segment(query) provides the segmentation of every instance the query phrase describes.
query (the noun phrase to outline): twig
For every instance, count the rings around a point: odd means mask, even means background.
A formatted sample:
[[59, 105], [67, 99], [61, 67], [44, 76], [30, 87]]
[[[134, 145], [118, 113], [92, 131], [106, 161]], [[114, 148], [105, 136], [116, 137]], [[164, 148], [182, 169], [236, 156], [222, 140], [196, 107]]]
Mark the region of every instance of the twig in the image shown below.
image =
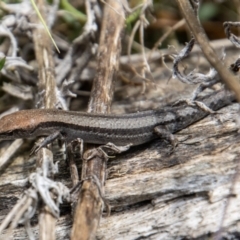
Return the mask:
[[127, 54], [128, 53], [129, 62], [130, 61], [130, 57], [131, 49], [133, 41], [135, 35], [137, 30], [139, 29], [140, 47], [142, 58], [143, 65], [141, 73], [141, 78], [145, 80], [142, 84], [142, 93], [145, 92], [146, 88], [146, 84], [145, 82], [149, 79], [146, 79], [146, 73], [150, 73], [150, 67], [147, 60], [146, 55], [144, 43], [144, 27], [145, 27], [149, 24], [146, 18], [145, 13], [147, 9], [153, 3], [150, 1], [145, 1], [142, 7], [139, 19], [134, 26], [129, 39]]
[[181, 27], [185, 24], [185, 19], [183, 19], [179, 21], [173, 26], [164, 33], [163, 36], [162, 35], [154, 45], [154, 47], [153, 47], [148, 55], [148, 60], [151, 59], [152, 55], [162, 43], [170, 34], [176, 30]]
[[96, 22], [96, 17], [94, 11], [95, 3], [91, 1], [86, 1], [85, 6], [86, 4], [87, 21], [84, 27], [84, 31], [79, 37], [74, 40], [72, 45], [69, 49], [65, 57], [56, 69], [57, 76], [56, 77], [57, 84], [60, 85], [66, 77], [67, 75], [71, 75], [68, 78], [69, 81], [74, 81], [78, 80], [80, 75], [90, 59], [94, 54], [96, 46], [92, 42], [95, 37], [97, 29], [98, 30]]
[[[54, 73], [55, 66], [52, 54], [52, 43], [49, 37], [46, 32], [43, 28], [36, 28], [33, 32], [33, 39], [36, 57], [38, 63], [39, 75], [38, 91], [44, 93], [43, 98], [41, 102], [41, 107], [48, 108], [55, 108], [57, 101], [55, 79], [55, 71]], [[56, 221], [54, 216], [51, 214], [51, 210], [47, 205], [43, 204], [39, 211], [39, 239], [50, 240], [55, 239], [55, 225]], [[48, 167], [53, 164], [53, 156], [50, 150], [43, 148], [38, 152], [37, 159], [37, 168], [45, 168], [42, 173], [46, 176], [52, 176], [52, 172], [50, 171]], [[45, 6], [45, 2], [42, 0], [37, 0], [36, 3], [42, 15], [46, 20]]]
[[18, 139], [16, 140], [12, 143], [11, 144], [1, 156], [0, 159], [0, 170], [2, 170], [4, 166], [8, 163], [9, 160], [18, 149], [22, 146], [23, 142], [23, 140], [22, 139]]
[[237, 100], [240, 101], [240, 85], [235, 77], [232, 75], [230, 73], [227, 69], [217, 57], [213, 49], [210, 45], [204, 30], [201, 25], [195, 10], [194, 11], [193, 7], [188, 0], [177, 0], [178, 4], [187, 23], [194, 36], [198, 42], [205, 56], [213, 67], [216, 69], [222, 80], [236, 95]]
[[[94, 80], [91, 95], [91, 97], [88, 108], [88, 112], [94, 112], [105, 113], [109, 112], [113, 94], [113, 80], [118, 69], [118, 62], [120, 51], [120, 38], [122, 30], [124, 26], [124, 13], [122, 5], [118, 1], [112, 0], [108, 0], [106, 5], [104, 5], [104, 9], [101, 32], [98, 56], [97, 76]], [[90, 160], [83, 163], [82, 174], [83, 183], [76, 209], [72, 232], [72, 240], [79, 239], [80, 235], [82, 240], [89, 239], [94, 239], [99, 222], [101, 217], [103, 205], [103, 200], [101, 195], [104, 194], [104, 184], [105, 178], [106, 160], [100, 157], [95, 157]], [[115, 11], [122, 15], [122, 17], [118, 16]], [[111, 4], [111, 8], [107, 6]], [[114, 8], [115, 12], [111, 9]]]
[[68, 145], [66, 149], [68, 154], [67, 157], [69, 165], [71, 178], [73, 186], [74, 187], [78, 184], [79, 180], [79, 176], [77, 166], [74, 160], [74, 157], [72, 153], [73, 153], [73, 148], [71, 143], [70, 145]]

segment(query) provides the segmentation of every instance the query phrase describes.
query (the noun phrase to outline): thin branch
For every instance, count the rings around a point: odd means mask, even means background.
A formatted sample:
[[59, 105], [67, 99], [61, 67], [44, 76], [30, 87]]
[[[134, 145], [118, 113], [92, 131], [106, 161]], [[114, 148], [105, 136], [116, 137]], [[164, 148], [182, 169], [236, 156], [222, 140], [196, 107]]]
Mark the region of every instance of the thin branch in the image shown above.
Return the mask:
[[216, 69], [222, 80], [236, 95], [237, 100], [240, 101], [240, 85], [237, 80], [222, 63], [217, 57], [215, 52], [211, 46], [210, 47], [209, 41], [204, 30], [201, 25], [197, 15], [196, 14], [196, 9], [194, 10], [189, 0], [177, 0], [179, 7], [180, 8], [185, 19], [191, 31], [198, 42], [205, 56], [213, 67]]
[[183, 20], [178, 21], [175, 25], [168, 29], [159, 39], [154, 45], [154, 47], [153, 47], [148, 55], [148, 60], [151, 59], [152, 55], [162, 43], [171, 33], [181, 27], [186, 23], [185, 20], [186, 19], [181, 19]]
[[[104, 9], [101, 32], [98, 56], [97, 76], [94, 80], [91, 95], [91, 97], [88, 108], [88, 112], [95, 112], [106, 113], [110, 112], [110, 107], [113, 95], [113, 87], [114, 83], [113, 81], [116, 75], [118, 68], [119, 57], [121, 49], [120, 46], [121, 33], [124, 26], [124, 13], [122, 4], [114, 0], [108, 0], [106, 5], [104, 5]], [[83, 186], [79, 195], [79, 199], [77, 204], [72, 231], [72, 240], [78, 240], [80, 235], [82, 240], [95, 238], [97, 228], [102, 214], [103, 204], [104, 184], [106, 176], [106, 159], [102, 156], [95, 156], [95, 157], [83, 162], [82, 173]], [[116, 11], [123, 16], [119, 17]], [[115, 11], [112, 10], [113, 7]]]
[[[58, 101], [56, 93], [55, 72], [55, 66], [52, 53], [52, 43], [46, 31], [42, 28], [36, 28], [33, 32], [33, 39], [36, 57], [38, 63], [39, 75], [38, 91], [43, 93], [40, 105], [40, 107], [49, 108], [55, 108]], [[50, 240], [55, 239], [55, 228], [56, 220], [52, 213], [52, 211], [48, 205], [42, 204], [39, 215], [39, 239]], [[53, 156], [51, 151], [43, 147], [38, 153], [37, 158], [37, 167], [42, 169], [42, 173], [45, 178], [54, 175], [48, 167], [53, 165]], [[37, 0], [36, 3], [43, 17], [46, 19], [45, 5], [45, 1], [41, 0]], [[32, 21], [38, 21], [33, 19]]]

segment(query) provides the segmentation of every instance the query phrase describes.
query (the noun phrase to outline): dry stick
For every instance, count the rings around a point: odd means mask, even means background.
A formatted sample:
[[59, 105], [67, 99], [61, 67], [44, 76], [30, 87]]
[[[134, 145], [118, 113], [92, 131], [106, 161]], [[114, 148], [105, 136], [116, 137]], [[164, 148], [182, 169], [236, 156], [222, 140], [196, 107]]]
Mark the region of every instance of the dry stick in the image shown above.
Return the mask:
[[148, 54], [148, 58], [147, 56], [148, 62], [150, 58], [151, 60], [152, 55], [157, 49], [157, 48], [161, 46], [162, 42], [172, 33], [176, 30], [181, 27], [186, 23], [185, 20], [186, 19], [181, 19], [183, 20], [178, 21], [175, 25], [170, 28], [162, 35], [154, 45], [154, 46]]
[[15, 205], [9, 213], [2, 221], [0, 227], [0, 234], [1, 234], [3, 230], [7, 227], [14, 217], [15, 217], [16, 213], [18, 213], [23, 206], [24, 205], [26, 205], [27, 197], [28, 196], [23, 196]]
[[240, 85], [237, 80], [230, 72], [222, 63], [218, 58], [212, 47], [210, 46], [209, 41], [207, 37], [203, 28], [202, 27], [198, 18], [194, 12], [193, 8], [191, 5], [189, 0], [177, 0], [178, 4], [187, 23], [194, 36], [198, 42], [201, 49], [205, 56], [212, 66], [216, 69], [222, 80], [227, 86], [230, 90], [234, 91], [236, 95], [237, 100], [240, 101]]
[[[42, 98], [41, 107], [48, 108], [55, 108], [57, 100], [55, 88], [56, 88], [55, 79], [55, 66], [52, 54], [52, 43], [46, 31], [38, 20], [38, 27], [33, 32], [33, 38], [36, 57], [38, 63], [39, 75], [38, 94], [42, 93], [43, 94]], [[54, 217], [50, 212], [47, 206], [43, 205], [39, 211], [39, 239], [46, 240], [51, 240], [55, 239], [55, 225], [56, 221]], [[38, 152], [37, 159], [37, 167], [41, 168], [44, 162], [47, 163], [49, 167], [53, 160], [53, 156], [50, 150], [43, 148]], [[44, 19], [47, 19], [45, 11], [46, 10], [45, 1], [41, 0], [37, 0], [36, 3]]]
[[69, 164], [70, 174], [72, 182], [72, 186], [75, 187], [79, 182], [79, 176], [77, 166], [74, 160], [74, 155], [72, 154], [73, 152], [73, 145], [71, 144], [69, 144], [66, 148], [68, 162]]
[[[118, 61], [121, 49], [120, 35], [124, 26], [124, 11], [122, 6], [117, 0], [108, 0], [106, 5], [104, 5], [104, 9], [101, 32], [98, 56], [97, 76], [94, 80], [91, 95], [91, 97], [88, 108], [88, 112], [109, 113], [113, 94], [113, 79], [115, 78], [118, 67]], [[76, 209], [72, 232], [72, 240], [82, 239], [82, 240], [95, 238], [97, 228], [101, 217], [103, 205], [101, 195], [104, 191], [105, 174], [106, 166], [105, 160], [100, 157], [95, 157], [92, 159], [83, 163], [82, 178], [84, 182], [79, 197]], [[96, 179], [93, 181], [84, 179], [93, 177], [94, 175], [97, 179], [99, 187], [96, 183]], [[116, 14], [117, 11], [120, 14]]]
[[[234, 14], [236, 10], [237, 14], [237, 18], [236, 21], [238, 21], [239, 23], [240, 19], [240, 8], [239, 1], [237, 0], [233, 0], [233, 2], [235, 6], [234, 12]], [[240, 31], [239, 30], [238, 28], [238, 35]]]
[[0, 170], [2, 170], [6, 164], [7, 163], [8, 163], [10, 159], [15, 153], [23, 144], [23, 140], [22, 139], [18, 139], [16, 140], [12, 143], [11, 144], [1, 156], [0, 159]]

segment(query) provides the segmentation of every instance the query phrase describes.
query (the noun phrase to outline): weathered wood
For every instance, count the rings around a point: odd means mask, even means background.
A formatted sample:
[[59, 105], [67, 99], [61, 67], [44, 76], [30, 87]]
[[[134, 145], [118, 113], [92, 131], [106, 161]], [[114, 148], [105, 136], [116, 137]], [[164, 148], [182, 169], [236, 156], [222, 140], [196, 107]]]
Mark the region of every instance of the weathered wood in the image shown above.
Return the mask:
[[[222, 114], [208, 117], [177, 134], [180, 140], [189, 137], [186, 141], [180, 144], [170, 156], [169, 153], [170, 145], [159, 140], [132, 149], [126, 153], [108, 162], [108, 177], [105, 190], [106, 198], [112, 207], [111, 215], [102, 219], [97, 235], [99, 239], [134, 239], [145, 236], [149, 239], [174, 239], [185, 236], [190, 238], [203, 236], [219, 230], [222, 216], [224, 219], [224, 227], [233, 232], [237, 227], [237, 222], [240, 218], [240, 207], [239, 194], [240, 183], [238, 179], [233, 193], [229, 193], [233, 178], [238, 167], [240, 150], [240, 138], [238, 132], [238, 114], [239, 108], [238, 104], [233, 104], [221, 110]], [[33, 168], [34, 160], [24, 161], [24, 158], [15, 156], [15, 160], [0, 177], [0, 201], [1, 205], [0, 214], [2, 219], [20, 196], [23, 188], [18, 186], [21, 182], [15, 179], [24, 179]], [[59, 219], [57, 223], [57, 239], [65, 239], [69, 234], [72, 222], [70, 213], [64, 212], [65, 216]], [[227, 213], [223, 217], [224, 205], [230, 194], [236, 194], [231, 200]], [[14, 231], [14, 236], [24, 236], [24, 231], [20, 228]], [[65, 163], [60, 162], [60, 172], [64, 170]], [[65, 176], [64, 180], [70, 182], [70, 178]]]
[[[143, 151], [133, 150], [123, 157], [127, 159], [124, 162], [122, 157], [108, 168], [110, 178], [107, 182], [106, 189], [106, 196], [114, 210], [111, 216], [103, 219], [98, 232], [99, 239], [136, 239], [140, 237], [147, 237], [147, 239], [176, 239], [180, 237], [193, 238], [203, 236], [220, 230], [221, 218], [225, 218], [223, 226], [230, 230], [236, 229], [240, 216], [239, 192], [240, 180], [237, 181], [233, 193], [228, 192], [239, 163], [240, 139], [238, 135], [238, 126], [237, 119], [240, 110], [237, 103], [222, 110], [223, 114], [223, 123], [219, 122], [217, 118], [210, 116], [202, 121], [180, 132], [177, 136], [182, 138], [186, 136], [190, 137], [186, 142], [179, 145], [173, 154], [167, 156], [166, 144], [157, 141], [147, 146]], [[229, 194], [236, 194], [231, 200], [228, 211], [223, 217], [224, 207]]]
[[[42, 27], [38, 27], [33, 30], [33, 39], [34, 47], [36, 58], [38, 65], [38, 72], [39, 76], [38, 81], [38, 86], [37, 90], [39, 95], [43, 94], [40, 97], [40, 104], [38, 101], [38, 107], [47, 108], [55, 108], [59, 100], [57, 98], [55, 76], [55, 66], [52, 48], [51, 40], [48, 35], [45, 29]], [[43, 203], [39, 207], [39, 214], [38, 218], [39, 224], [39, 240], [54, 240], [56, 239], [55, 235], [56, 219], [51, 212], [50, 207]], [[43, 148], [37, 154], [36, 169], [40, 168], [44, 171], [46, 170], [45, 176], [53, 178], [53, 174], [49, 168], [43, 166], [51, 166], [53, 163], [53, 154], [49, 149]], [[41, 0], [37, 0], [36, 3], [44, 19], [47, 19], [46, 6], [45, 1]], [[34, 23], [36, 23], [42, 26], [42, 25], [36, 15], [30, 20]]]
[[[201, 237], [206, 240], [208, 235], [220, 229], [222, 218], [224, 218], [222, 235], [229, 236], [239, 234], [238, 223], [240, 216], [240, 207], [239, 194], [240, 182], [238, 178], [233, 192], [229, 192], [236, 172], [239, 167], [240, 139], [238, 132], [239, 125], [238, 121], [239, 107], [236, 103], [220, 110], [221, 114], [212, 115], [176, 134], [180, 142], [174, 152], [170, 154], [171, 145], [160, 140], [156, 140], [138, 147], [131, 148], [129, 151], [109, 160], [107, 164], [107, 179], [105, 189], [105, 197], [113, 209], [109, 217], [104, 215], [100, 222], [99, 228], [97, 232], [97, 239], [135, 239], [139, 238], [154, 239], [173, 239]], [[156, 83], [154, 87], [149, 86], [144, 96], [139, 94], [141, 87], [132, 87], [128, 85], [121, 88], [123, 102], [118, 96], [118, 101], [113, 106], [113, 112], [134, 111], [162, 106], [167, 102], [173, 102], [191, 92], [192, 86], [187, 86], [172, 79], [167, 85], [165, 80], [156, 78]], [[0, 176], [0, 223], [12, 208], [25, 189], [24, 185], [29, 174], [35, 170], [36, 156], [29, 158], [29, 154], [31, 142], [26, 140], [23, 148], [14, 154], [11, 162]], [[56, 239], [69, 239], [73, 220], [70, 204], [64, 203], [61, 207], [61, 215], [56, 224]], [[60, 181], [70, 187], [71, 181], [69, 170], [65, 161], [59, 161], [59, 172], [56, 176], [56, 181]], [[25, 230], [20, 227], [15, 229], [13, 235], [15, 239], [26, 238]], [[155, 64], [153, 75], [158, 76], [166, 73], [159, 66]], [[34, 234], [38, 237], [38, 224], [35, 217], [32, 222]], [[1, 143], [0, 157], [7, 147], [6, 143]], [[223, 215], [227, 199], [231, 200], [227, 212]], [[7, 240], [7, 229], [0, 237]], [[81, 163], [78, 156], [76, 165], [81, 168]], [[55, 153], [55, 161], [62, 159]], [[127, 98], [126, 93], [133, 97]]]

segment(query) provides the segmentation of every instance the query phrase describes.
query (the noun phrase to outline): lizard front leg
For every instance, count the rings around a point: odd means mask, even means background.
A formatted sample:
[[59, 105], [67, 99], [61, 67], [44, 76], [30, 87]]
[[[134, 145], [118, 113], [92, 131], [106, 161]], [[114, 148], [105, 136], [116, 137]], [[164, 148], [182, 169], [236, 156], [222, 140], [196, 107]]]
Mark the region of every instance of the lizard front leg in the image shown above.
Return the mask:
[[34, 147], [32, 149], [30, 153], [30, 155], [31, 155], [38, 152], [41, 148], [45, 147], [49, 144], [51, 143], [58, 138], [62, 138], [62, 136], [61, 132], [58, 131], [48, 136], [42, 141], [40, 143], [36, 143]]
[[161, 138], [168, 141], [169, 142], [170, 142], [173, 148], [173, 149], [177, 146], [178, 142], [177, 138], [167, 129], [165, 128], [167, 127], [161, 126], [159, 125], [154, 128], [154, 132]]

